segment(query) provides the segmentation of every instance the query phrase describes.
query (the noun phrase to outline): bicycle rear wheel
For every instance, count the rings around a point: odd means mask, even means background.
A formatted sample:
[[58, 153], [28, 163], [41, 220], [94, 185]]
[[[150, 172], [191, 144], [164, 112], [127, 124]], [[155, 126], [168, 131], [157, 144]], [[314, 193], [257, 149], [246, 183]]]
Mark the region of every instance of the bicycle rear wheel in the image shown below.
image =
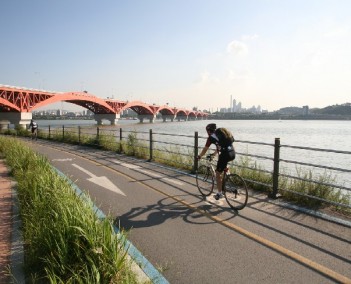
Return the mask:
[[197, 170], [196, 173], [196, 183], [198, 188], [200, 192], [203, 196], [208, 196], [213, 192], [214, 184], [214, 177], [209, 167], [205, 165], [200, 165]]
[[230, 207], [236, 210], [240, 210], [244, 208], [246, 206], [248, 199], [248, 191], [247, 186], [243, 178], [236, 174], [229, 174], [231, 175], [227, 175], [223, 184], [223, 190], [226, 200]]

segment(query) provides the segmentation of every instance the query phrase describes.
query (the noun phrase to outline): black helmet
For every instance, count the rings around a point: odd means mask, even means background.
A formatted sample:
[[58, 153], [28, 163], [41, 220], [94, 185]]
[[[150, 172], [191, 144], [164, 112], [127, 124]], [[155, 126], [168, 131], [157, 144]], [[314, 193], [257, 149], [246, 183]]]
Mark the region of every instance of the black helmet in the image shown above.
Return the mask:
[[215, 123], [211, 123], [206, 126], [206, 131], [214, 132], [216, 129], [217, 128]]

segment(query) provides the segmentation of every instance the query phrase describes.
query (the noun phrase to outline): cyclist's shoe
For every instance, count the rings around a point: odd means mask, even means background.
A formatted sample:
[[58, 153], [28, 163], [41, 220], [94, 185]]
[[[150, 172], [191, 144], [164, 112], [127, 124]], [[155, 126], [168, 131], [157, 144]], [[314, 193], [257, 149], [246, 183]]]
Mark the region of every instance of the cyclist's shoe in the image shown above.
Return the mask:
[[217, 200], [221, 199], [222, 197], [223, 199], [223, 194], [222, 193], [218, 193], [214, 195], [214, 198]]

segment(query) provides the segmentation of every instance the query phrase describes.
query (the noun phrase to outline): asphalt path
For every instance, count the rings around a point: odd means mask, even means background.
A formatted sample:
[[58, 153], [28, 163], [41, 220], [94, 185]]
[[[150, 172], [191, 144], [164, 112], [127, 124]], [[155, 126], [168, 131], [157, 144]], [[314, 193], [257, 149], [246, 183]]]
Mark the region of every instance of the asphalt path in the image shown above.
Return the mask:
[[237, 212], [230, 209], [224, 199], [217, 201], [212, 198], [205, 199], [200, 196], [193, 175], [151, 162], [109, 152], [86, 147], [39, 140], [34, 142], [25, 140], [34, 150], [48, 157], [52, 165], [69, 177], [81, 190], [88, 192], [92, 200], [105, 214], [113, 217], [116, 224], [128, 231], [128, 239], [164, 276], [171, 283], [351, 283], [351, 227], [287, 208], [278, 200], [274, 201], [259, 193], [250, 193], [248, 205], [244, 210]]

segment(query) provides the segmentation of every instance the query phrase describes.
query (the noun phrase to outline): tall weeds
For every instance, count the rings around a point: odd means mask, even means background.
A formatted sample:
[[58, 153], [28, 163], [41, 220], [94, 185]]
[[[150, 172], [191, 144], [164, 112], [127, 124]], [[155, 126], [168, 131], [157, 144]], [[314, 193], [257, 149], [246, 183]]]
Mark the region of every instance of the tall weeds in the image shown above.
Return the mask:
[[[282, 182], [281, 186], [284, 197], [289, 200], [296, 202], [300, 204], [309, 206], [310, 207], [317, 208], [325, 206], [324, 202], [321, 199], [347, 205], [350, 205], [350, 195], [342, 194], [341, 190], [333, 187], [328, 184], [335, 183], [335, 176], [332, 176], [332, 174], [326, 171], [322, 174], [318, 175], [314, 174], [312, 170], [306, 171], [296, 167], [296, 175], [298, 179], [294, 179], [282, 178]], [[351, 210], [346, 209], [342, 209], [346, 213], [351, 213]], [[337, 205], [336, 207], [337, 211], [341, 209]], [[316, 197], [316, 199], [308, 197], [310, 196]], [[315, 182], [310, 182], [314, 180]]]

